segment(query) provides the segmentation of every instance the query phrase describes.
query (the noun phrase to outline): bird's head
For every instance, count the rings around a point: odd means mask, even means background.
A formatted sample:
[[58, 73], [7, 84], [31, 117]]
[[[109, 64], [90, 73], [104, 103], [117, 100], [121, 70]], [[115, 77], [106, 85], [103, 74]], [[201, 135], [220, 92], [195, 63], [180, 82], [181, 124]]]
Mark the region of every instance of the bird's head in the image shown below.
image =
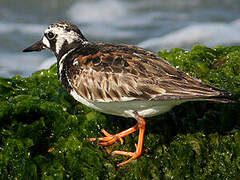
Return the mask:
[[49, 49], [54, 53], [56, 57], [58, 57], [62, 55], [66, 52], [73, 48], [77, 44], [82, 44], [87, 42], [87, 39], [83, 36], [81, 32], [76, 25], [73, 24], [69, 22], [64, 21], [60, 21], [50, 25], [48, 27], [44, 32], [44, 34], [41, 40], [37, 42], [22, 51], [25, 52], [40, 51], [44, 49]]

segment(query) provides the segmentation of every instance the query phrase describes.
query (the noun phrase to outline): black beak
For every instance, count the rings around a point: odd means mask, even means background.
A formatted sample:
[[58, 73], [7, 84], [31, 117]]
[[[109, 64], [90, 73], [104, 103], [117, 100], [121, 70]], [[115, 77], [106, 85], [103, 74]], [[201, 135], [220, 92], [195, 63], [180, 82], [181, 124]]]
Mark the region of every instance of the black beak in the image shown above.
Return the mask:
[[23, 50], [23, 52], [26, 52], [39, 51], [43, 50], [44, 48], [42, 40], [38, 41], [32, 45]]

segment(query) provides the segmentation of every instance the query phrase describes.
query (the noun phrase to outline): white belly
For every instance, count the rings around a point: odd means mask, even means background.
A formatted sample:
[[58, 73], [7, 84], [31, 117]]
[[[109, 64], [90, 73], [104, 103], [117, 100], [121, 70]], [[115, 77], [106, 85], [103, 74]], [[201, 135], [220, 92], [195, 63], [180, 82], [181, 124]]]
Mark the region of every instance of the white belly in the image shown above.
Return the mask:
[[126, 117], [132, 117], [132, 113], [129, 112], [137, 112], [140, 116], [145, 117], [150, 117], [158, 115], [166, 112], [170, 110], [175, 106], [184, 102], [183, 100], [173, 101], [135, 101], [137, 100], [118, 102], [94, 102], [88, 101], [77, 94], [75, 90], [72, 90], [70, 93], [76, 100], [87, 106], [96, 110], [104, 113], [109, 114]]

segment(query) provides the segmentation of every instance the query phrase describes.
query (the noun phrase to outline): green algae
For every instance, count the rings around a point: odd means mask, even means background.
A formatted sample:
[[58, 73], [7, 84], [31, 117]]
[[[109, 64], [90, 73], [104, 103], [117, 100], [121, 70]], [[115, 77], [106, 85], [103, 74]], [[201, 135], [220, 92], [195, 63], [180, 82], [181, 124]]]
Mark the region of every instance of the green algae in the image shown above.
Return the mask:
[[[137, 142], [137, 133], [127, 136], [124, 145], [117, 144], [111, 147], [104, 148], [87, 141], [87, 137], [98, 137], [103, 135], [99, 132], [103, 128], [113, 134], [125, 129], [135, 124], [136, 120], [102, 114], [76, 102], [61, 86], [57, 79], [56, 64], [49, 69], [36, 72], [27, 78], [16, 76], [12, 78], [0, 78], [0, 179], [113, 179], [228, 179], [239, 178], [240, 166], [240, 117], [239, 104], [225, 104], [209, 102], [189, 102], [176, 107], [171, 111], [159, 116], [147, 119], [147, 128], [144, 145], [146, 152], [138, 159], [133, 161], [125, 166], [118, 168], [116, 164], [127, 159], [127, 157], [113, 156], [110, 152], [117, 149], [130, 151], [134, 151], [134, 142]], [[240, 47], [217, 47], [212, 49], [198, 44], [189, 51], [185, 51], [180, 49], [164, 50], [157, 54], [166, 59], [172, 64], [207, 83], [223, 88], [233, 93], [233, 99], [239, 100], [240, 96]]]

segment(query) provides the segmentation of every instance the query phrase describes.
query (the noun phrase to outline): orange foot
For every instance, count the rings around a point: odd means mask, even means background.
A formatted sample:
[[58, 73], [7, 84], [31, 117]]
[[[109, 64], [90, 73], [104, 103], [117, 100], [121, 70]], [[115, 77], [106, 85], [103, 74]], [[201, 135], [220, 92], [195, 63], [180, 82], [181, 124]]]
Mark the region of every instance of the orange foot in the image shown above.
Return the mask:
[[89, 138], [90, 141], [94, 141], [98, 140], [100, 145], [104, 146], [108, 146], [111, 145], [117, 141], [120, 141], [122, 145], [123, 144], [123, 140], [122, 138], [138, 130], [139, 130], [138, 142], [137, 146], [135, 143], [136, 151], [134, 152], [119, 151], [115, 151], [111, 152], [115, 155], [116, 154], [120, 155], [131, 156], [131, 158], [126, 161], [123, 162], [118, 164], [118, 166], [126, 164], [130, 162], [131, 160], [136, 159], [142, 154], [143, 144], [144, 135], [146, 123], [144, 119], [140, 116], [136, 114], [136, 116], [137, 124], [134, 126], [126, 130], [114, 135], [109, 134], [108, 132], [103, 129], [101, 130], [102, 132], [106, 137], [94, 138]]

